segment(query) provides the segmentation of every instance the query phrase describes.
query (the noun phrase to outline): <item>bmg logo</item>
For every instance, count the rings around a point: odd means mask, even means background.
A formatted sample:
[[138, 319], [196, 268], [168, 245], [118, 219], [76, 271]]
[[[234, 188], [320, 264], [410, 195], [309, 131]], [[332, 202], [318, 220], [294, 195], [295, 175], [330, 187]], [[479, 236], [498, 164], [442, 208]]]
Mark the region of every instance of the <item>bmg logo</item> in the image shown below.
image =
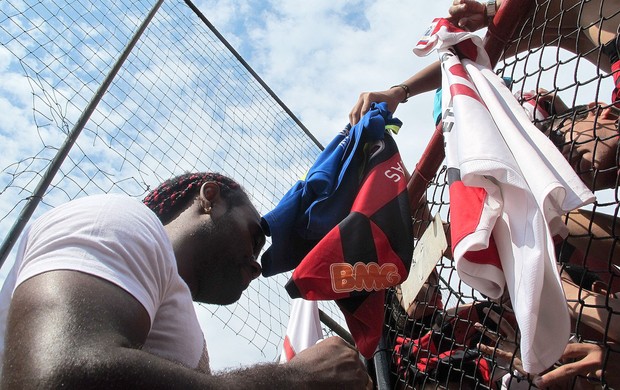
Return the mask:
[[332, 282], [332, 288], [335, 293], [345, 293], [364, 290], [368, 292], [382, 290], [395, 285], [401, 281], [401, 277], [395, 264], [389, 263], [381, 265], [374, 262], [368, 263], [358, 262], [354, 265], [343, 263], [338, 263], [330, 265], [330, 274]]

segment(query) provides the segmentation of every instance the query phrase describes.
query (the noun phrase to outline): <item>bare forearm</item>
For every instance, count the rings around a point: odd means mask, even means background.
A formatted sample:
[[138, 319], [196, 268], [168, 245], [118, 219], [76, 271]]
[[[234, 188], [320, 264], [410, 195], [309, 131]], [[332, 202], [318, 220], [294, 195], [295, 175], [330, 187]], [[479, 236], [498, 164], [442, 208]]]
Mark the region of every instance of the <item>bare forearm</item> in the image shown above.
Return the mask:
[[311, 378], [304, 372], [288, 364], [265, 363], [247, 368], [233, 370], [229, 370], [215, 374], [214, 379], [223, 386], [230, 386], [236, 389], [303, 389], [324, 388], [324, 386], [313, 386], [312, 383], [316, 378]]
[[439, 88], [441, 85], [441, 70], [439, 61], [436, 61], [409, 78], [404, 82], [402, 84], [406, 85], [409, 89], [410, 96], [414, 96], [426, 92]]
[[[607, 336], [612, 340], [616, 341], [620, 341], [620, 324], [618, 316], [610, 313], [605, 306], [605, 297], [595, 297], [591, 296], [584, 299], [584, 305], [575, 301], [568, 301], [569, 310], [573, 318], [578, 319], [591, 328], [603, 335], [607, 332]], [[610, 306], [616, 313], [620, 306], [615, 302], [610, 299]], [[611, 320], [609, 317], [611, 314]]]
[[[304, 388], [307, 377], [325, 379], [324, 374], [308, 374], [316, 363], [305, 365], [290, 363], [286, 365], [266, 364], [212, 375], [202, 373], [140, 349], [147, 339], [150, 318], [143, 306], [125, 291], [110, 283], [90, 275], [69, 271], [54, 271], [41, 274], [27, 280], [15, 290], [7, 322], [4, 362], [0, 388], [22, 389], [39, 388], [69, 388], [108, 389], [112, 388], [185, 389], [245, 389]], [[331, 342], [332, 347], [326, 355], [326, 360], [340, 350], [337, 343]], [[351, 361], [356, 354], [351, 350], [348, 356]], [[339, 361], [330, 361], [332, 367]]]
[[614, 341], [620, 341], [620, 321], [618, 314], [612, 314], [620, 312], [620, 302], [618, 299], [594, 292], [581, 288], [563, 276], [562, 281], [570, 314], [573, 319], [581, 321], [586, 325], [600, 333], [601, 335], [607, 332], [607, 336]]
[[[47, 361], [43, 364], [33, 364], [26, 367], [22, 364], [21, 369], [13, 370], [9, 367], [4, 371], [2, 388], [87, 388], [91, 389], [130, 388], [168, 389], [172, 388], [195, 389], [264, 389], [293, 388], [306, 389], [308, 381], [304, 372], [290, 365], [264, 364], [212, 374], [205, 374], [140, 350], [125, 348], [105, 352], [95, 350], [91, 353], [83, 351], [62, 362]], [[31, 375], [25, 375], [27, 371]]]
[[[619, 234], [614, 231], [615, 223], [615, 217], [606, 214], [598, 213], [594, 214], [586, 210], [577, 210], [569, 213], [567, 223], [570, 234], [569, 242], [589, 257], [606, 261], [609, 257], [610, 253], [617, 254], [620, 250], [620, 243], [613, 239]], [[612, 256], [613, 264], [617, 264], [616, 256]], [[586, 264], [590, 267], [592, 265]]]

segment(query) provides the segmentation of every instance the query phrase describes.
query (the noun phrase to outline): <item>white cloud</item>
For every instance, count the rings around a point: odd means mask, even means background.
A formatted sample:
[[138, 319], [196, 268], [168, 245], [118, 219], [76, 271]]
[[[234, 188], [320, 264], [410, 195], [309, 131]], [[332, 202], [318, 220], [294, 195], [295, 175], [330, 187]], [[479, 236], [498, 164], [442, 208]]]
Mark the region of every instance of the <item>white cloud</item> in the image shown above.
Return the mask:
[[[385, 89], [406, 79], [436, 58], [416, 58], [411, 50], [433, 18], [445, 14], [449, 3], [428, 3], [423, 11], [406, 1], [391, 0], [383, 2], [359, 1], [322, 1], [305, 3], [276, 1], [270, 3], [272, 12], [262, 11], [261, 16], [263, 23], [252, 24], [248, 39], [253, 43], [247, 61], [324, 145], [348, 122], [348, 113], [362, 91]], [[426, 141], [434, 128], [432, 120], [430, 98], [412, 98], [410, 103], [401, 106], [395, 115], [405, 122], [402, 134], [398, 139], [406, 164], [411, 167], [417, 160]], [[221, 29], [227, 38], [235, 35], [234, 24], [219, 23], [217, 16], [214, 25]], [[228, 2], [211, 2], [211, 14], [218, 15], [219, 5]]]

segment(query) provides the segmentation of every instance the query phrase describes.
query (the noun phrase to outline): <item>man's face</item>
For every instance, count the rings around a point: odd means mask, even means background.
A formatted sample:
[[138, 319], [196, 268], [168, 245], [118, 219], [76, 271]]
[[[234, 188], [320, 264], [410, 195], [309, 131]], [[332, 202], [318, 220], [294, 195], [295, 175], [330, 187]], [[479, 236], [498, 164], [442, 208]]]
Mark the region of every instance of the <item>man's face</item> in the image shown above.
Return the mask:
[[617, 111], [610, 107], [602, 109], [597, 107], [595, 103], [589, 105], [590, 110], [583, 117], [574, 119], [568, 118], [562, 122], [555, 137], [555, 142], [567, 160], [582, 180], [590, 189], [597, 190], [615, 187], [618, 174], [618, 147], [619, 139]]
[[265, 242], [265, 237], [260, 226], [260, 215], [249, 202], [241, 206], [234, 207], [218, 216], [214, 215], [211, 221], [203, 225], [198, 233], [200, 253], [196, 254], [193, 268], [198, 284], [195, 300], [201, 302], [225, 305], [236, 302], [252, 280], [258, 277], [262, 269], [256, 260]]

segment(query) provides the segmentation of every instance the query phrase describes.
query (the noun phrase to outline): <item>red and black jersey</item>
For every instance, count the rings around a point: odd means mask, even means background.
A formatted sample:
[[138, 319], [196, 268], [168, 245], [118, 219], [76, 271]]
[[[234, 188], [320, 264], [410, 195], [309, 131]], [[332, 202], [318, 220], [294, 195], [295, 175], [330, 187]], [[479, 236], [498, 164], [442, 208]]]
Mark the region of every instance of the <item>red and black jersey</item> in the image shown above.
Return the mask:
[[286, 287], [291, 296], [314, 300], [335, 300], [342, 311], [359, 350], [364, 356], [369, 357], [373, 354], [380, 338], [383, 321], [384, 289], [401, 283], [407, 276], [413, 251], [413, 237], [409, 203], [406, 189], [407, 175], [395, 142], [387, 131], [384, 139], [365, 145], [366, 161], [362, 182], [349, 215], [325, 236], [298, 265]]
[[493, 368], [491, 362], [484, 357], [477, 349], [478, 342], [493, 346], [493, 341], [476, 329], [472, 324], [479, 323], [493, 332], [497, 331], [497, 324], [483, 312], [487, 308], [501, 315], [503, 321], [507, 321], [511, 324], [516, 324], [514, 314], [501, 308], [497, 305], [488, 302], [479, 302], [461, 309], [455, 314], [446, 314], [436, 317], [434, 329], [428, 331], [416, 339], [404, 337], [396, 337], [394, 348], [393, 363], [398, 374], [409, 383], [421, 383], [428, 377], [443, 383], [447, 381], [461, 381], [464, 376], [480, 382], [486, 386], [491, 387], [492, 374]]

